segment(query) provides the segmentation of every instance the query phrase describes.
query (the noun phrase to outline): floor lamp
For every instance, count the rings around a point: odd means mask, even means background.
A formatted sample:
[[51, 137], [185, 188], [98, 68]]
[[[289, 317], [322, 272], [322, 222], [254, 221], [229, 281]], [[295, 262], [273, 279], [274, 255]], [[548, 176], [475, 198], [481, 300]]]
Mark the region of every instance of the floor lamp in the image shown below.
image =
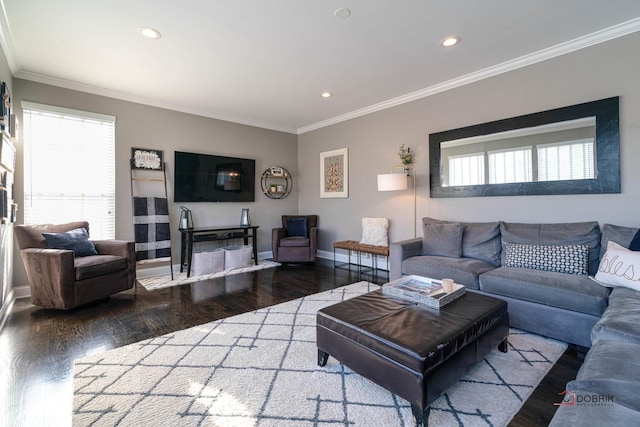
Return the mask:
[[[377, 183], [378, 191], [395, 191], [404, 190], [408, 189], [407, 178], [409, 176], [413, 177], [413, 192], [414, 200], [413, 213], [414, 239], [416, 236], [416, 214], [417, 210], [416, 205], [416, 189], [415, 168], [411, 165], [400, 165], [396, 166], [393, 166], [390, 174], [381, 174], [377, 175]], [[401, 173], [393, 172], [398, 169], [402, 169]]]

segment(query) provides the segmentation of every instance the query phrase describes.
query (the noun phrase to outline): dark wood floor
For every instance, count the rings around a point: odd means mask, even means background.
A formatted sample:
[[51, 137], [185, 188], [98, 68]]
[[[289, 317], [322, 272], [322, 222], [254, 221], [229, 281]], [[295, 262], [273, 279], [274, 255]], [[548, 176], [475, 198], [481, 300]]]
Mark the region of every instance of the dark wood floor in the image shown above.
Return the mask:
[[[345, 285], [359, 280], [355, 273], [334, 269], [331, 262], [319, 261], [315, 265], [286, 266], [229, 276], [211, 281], [148, 292], [142, 287], [116, 295], [107, 301], [88, 307], [65, 312], [45, 309], [31, 305], [27, 299], [17, 301], [0, 336], [0, 425], [19, 426], [66, 426], [71, 424], [73, 367], [73, 359], [101, 352], [160, 335]], [[574, 350], [568, 350], [550, 372], [510, 424], [516, 426], [536, 426], [547, 425], [556, 409], [553, 403], [559, 401], [557, 393], [563, 390], [567, 381], [574, 378], [581, 363]]]

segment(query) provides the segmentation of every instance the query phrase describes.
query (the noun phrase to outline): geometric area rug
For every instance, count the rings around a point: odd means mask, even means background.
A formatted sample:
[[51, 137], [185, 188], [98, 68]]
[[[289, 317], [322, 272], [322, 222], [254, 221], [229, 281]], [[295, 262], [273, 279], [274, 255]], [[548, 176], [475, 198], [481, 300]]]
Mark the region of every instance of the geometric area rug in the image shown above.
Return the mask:
[[[323, 426], [414, 426], [410, 406], [407, 402], [357, 374], [330, 357], [325, 367], [318, 367], [315, 340], [316, 313], [321, 308], [378, 288], [375, 284], [361, 282], [161, 336], [76, 360], [74, 364], [73, 426], [142, 426]], [[495, 349], [460, 381], [431, 405], [429, 426], [506, 426], [528, 397], [565, 350], [567, 344], [512, 328], [510, 332], [508, 354]]]
[[273, 261], [263, 260], [258, 264], [232, 269], [224, 270], [219, 272], [195, 276], [187, 277], [186, 272], [176, 273], [173, 278], [168, 274], [163, 275], [138, 278], [137, 282], [143, 286], [148, 290], [154, 290], [174, 286], [181, 285], [203, 281], [225, 276], [280, 266], [281, 264]]

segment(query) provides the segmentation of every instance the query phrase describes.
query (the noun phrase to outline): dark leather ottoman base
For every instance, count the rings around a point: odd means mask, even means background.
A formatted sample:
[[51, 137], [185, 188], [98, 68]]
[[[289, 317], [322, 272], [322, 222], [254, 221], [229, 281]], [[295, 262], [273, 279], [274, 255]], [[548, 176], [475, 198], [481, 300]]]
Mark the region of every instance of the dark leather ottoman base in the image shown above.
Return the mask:
[[494, 348], [500, 344], [500, 350], [505, 351], [509, 328], [509, 319], [505, 302], [494, 298], [469, 293], [439, 310], [424, 308], [410, 302], [386, 296], [379, 290], [324, 308], [317, 313], [317, 329], [318, 363], [323, 367], [330, 355], [359, 374], [410, 402], [418, 423], [427, 422], [429, 405], [467, 373], [470, 368], [485, 357]]

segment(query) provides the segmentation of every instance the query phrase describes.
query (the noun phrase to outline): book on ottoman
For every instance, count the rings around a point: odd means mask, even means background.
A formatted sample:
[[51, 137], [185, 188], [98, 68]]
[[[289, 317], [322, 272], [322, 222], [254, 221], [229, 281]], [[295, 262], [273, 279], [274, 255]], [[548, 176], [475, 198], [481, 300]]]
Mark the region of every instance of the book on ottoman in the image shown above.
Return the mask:
[[452, 292], [448, 293], [444, 291], [440, 280], [413, 275], [406, 276], [383, 285], [382, 290], [383, 294], [386, 295], [410, 300], [429, 307], [438, 309], [461, 296], [465, 294], [465, 286], [458, 284], [454, 284], [454, 288]]

